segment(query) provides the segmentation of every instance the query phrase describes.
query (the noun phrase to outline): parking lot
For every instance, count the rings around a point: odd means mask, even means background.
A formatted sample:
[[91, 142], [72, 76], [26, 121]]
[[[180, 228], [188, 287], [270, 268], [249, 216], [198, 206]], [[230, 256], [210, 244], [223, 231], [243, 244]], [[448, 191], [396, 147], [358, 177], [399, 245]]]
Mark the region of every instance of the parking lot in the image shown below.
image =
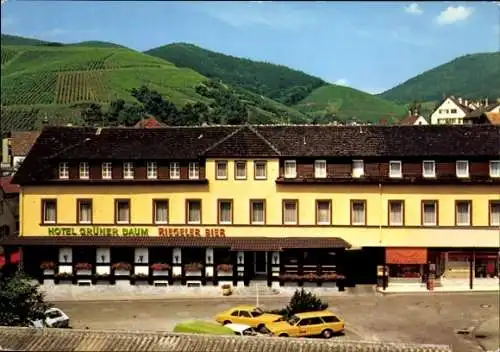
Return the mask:
[[[483, 351], [476, 342], [466, 336], [457, 334], [458, 330], [479, 326], [483, 322], [499, 315], [498, 293], [450, 294], [431, 294], [392, 295], [352, 295], [335, 297], [327, 300], [331, 310], [343, 317], [346, 323], [346, 336], [334, 337], [338, 339], [447, 344], [453, 346], [454, 351], [462, 352]], [[56, 306], [63, 309], [72, 319], [71, 325], [75, 328], [141, 330], [155, 330], [170, 331], [180, 321], [192, 319], [212, 320], [217, 313], [237, 304], [251, 304], [256, 302], [248, 299], [234, 298], [199, 299], [144, 301], [56, 302]], [[259, 300], [267, 310], [285, 306], [288, 299], [279, 297]]]

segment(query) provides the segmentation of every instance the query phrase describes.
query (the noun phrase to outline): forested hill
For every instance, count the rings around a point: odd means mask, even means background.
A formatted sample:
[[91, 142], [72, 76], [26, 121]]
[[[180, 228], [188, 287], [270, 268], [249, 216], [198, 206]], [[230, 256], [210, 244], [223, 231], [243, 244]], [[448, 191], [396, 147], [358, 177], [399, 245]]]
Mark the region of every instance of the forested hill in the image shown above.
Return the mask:
[[403, 83], [380, 94], [379, 97], [399, 103], [407, 103], [414, 100], [421, 101], [439, 101], [443, 96], [454, 95], [465, 97], [469, 99], [489, 98], [494, 99], [500, 97], [500, 52], [495, 52], [491, 53], [480, 53], [462, 56], [442, 65], [427, 71]]
[[1, 34], [1, 45], [42, 45], [47, 44], [50, 42], [32, 38], [22, 37], [18, 36], [5, 34]]
[[221, 80], [230, 85], [246, 89], [290, 106], [297, 103], [306, 97], [315, 89], [325, 84], [323, 80], [300, 71], [291, 69], [285, 66], [235, 57], [204, 49], [192, 44], [180, 43], [175, 43], [148, 50], [146, 54], [162, 58], [173, 63], [177, 66], [190, 68], [209, 78]]

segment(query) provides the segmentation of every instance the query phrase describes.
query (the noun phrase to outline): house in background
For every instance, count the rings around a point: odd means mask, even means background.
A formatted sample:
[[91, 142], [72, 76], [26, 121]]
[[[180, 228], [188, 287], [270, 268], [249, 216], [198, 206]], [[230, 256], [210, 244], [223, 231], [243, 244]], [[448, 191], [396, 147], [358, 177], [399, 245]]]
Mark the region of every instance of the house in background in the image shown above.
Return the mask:
[[167, 127], [167, 125], [158, 121], [155, 117], [149, 115], [146, 119], [142, 119], [139, 121], [133, 126], [136, 128], [156, 128]]
[[11, 183], [12, 177], [8, 176], [9, 177], [0, 177], [0, 237], [10, 235], [18, 232], [19, 226], [19, 186]]
[[496, 125], [500, 124], [500, 101], [477, 109], [473, 111], [464, 117], [464, 123], [469, 124], [496, 124]]
[[1, 170], [3, 176], [13, 175], [28, 153], [40, 134], [40, 131], [17, 131], [11, 132], [10, 137], [2, 139], [2, 151]]
[[399, 123], [401, 125], [427, 125], [429, 124], [426, 119], [422, 116], [418, 114], [414, 113], [410, 113], [409, 115], [402, 119]]
[[493, 104], [489, 104], [488, 98], [475, 101], [453, 96], [449, 96], [443, 100], [443, 101], [434, 111], [431, 115], [431, 124], [461, 124], [468, 123], [463, 119], [476, 116], [477, 118], [484, 112], [495, 112], [495, 109], [499, 109], [498, 102]]

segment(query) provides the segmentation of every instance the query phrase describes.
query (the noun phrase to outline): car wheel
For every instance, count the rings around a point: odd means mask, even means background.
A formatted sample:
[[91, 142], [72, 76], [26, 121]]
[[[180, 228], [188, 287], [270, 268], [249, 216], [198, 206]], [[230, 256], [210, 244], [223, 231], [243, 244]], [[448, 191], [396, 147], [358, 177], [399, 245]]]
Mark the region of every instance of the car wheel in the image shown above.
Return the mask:
[[288, 337], [289, 335], [285, 333], [283, 333], [278, 336], [280, 337]]
[[232, 322], [228, 320], [227, 320], [223, 322], [223, 325], [229, 324]]
[[332, 330], [328, 329], [327, 329], [322, 332], [322, 336], [327, 339], [331, 338], [333, 335], [333, 334]]
[[268, 332], [267, 329], [264, 324], [259, 324], [257, 327], [257, 331], [259, 331], [261, 333], [266, 333]]

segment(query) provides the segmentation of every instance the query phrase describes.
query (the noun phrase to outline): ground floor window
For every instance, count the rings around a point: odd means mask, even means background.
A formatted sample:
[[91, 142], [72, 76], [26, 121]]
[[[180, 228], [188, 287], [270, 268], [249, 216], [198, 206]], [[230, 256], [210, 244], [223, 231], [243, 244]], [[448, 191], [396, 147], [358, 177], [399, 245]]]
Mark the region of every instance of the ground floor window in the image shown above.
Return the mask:
[[389, 276], [397, 278], [418, 278], [422, 277], [423, 269], [423, 264], [389, 264]]

